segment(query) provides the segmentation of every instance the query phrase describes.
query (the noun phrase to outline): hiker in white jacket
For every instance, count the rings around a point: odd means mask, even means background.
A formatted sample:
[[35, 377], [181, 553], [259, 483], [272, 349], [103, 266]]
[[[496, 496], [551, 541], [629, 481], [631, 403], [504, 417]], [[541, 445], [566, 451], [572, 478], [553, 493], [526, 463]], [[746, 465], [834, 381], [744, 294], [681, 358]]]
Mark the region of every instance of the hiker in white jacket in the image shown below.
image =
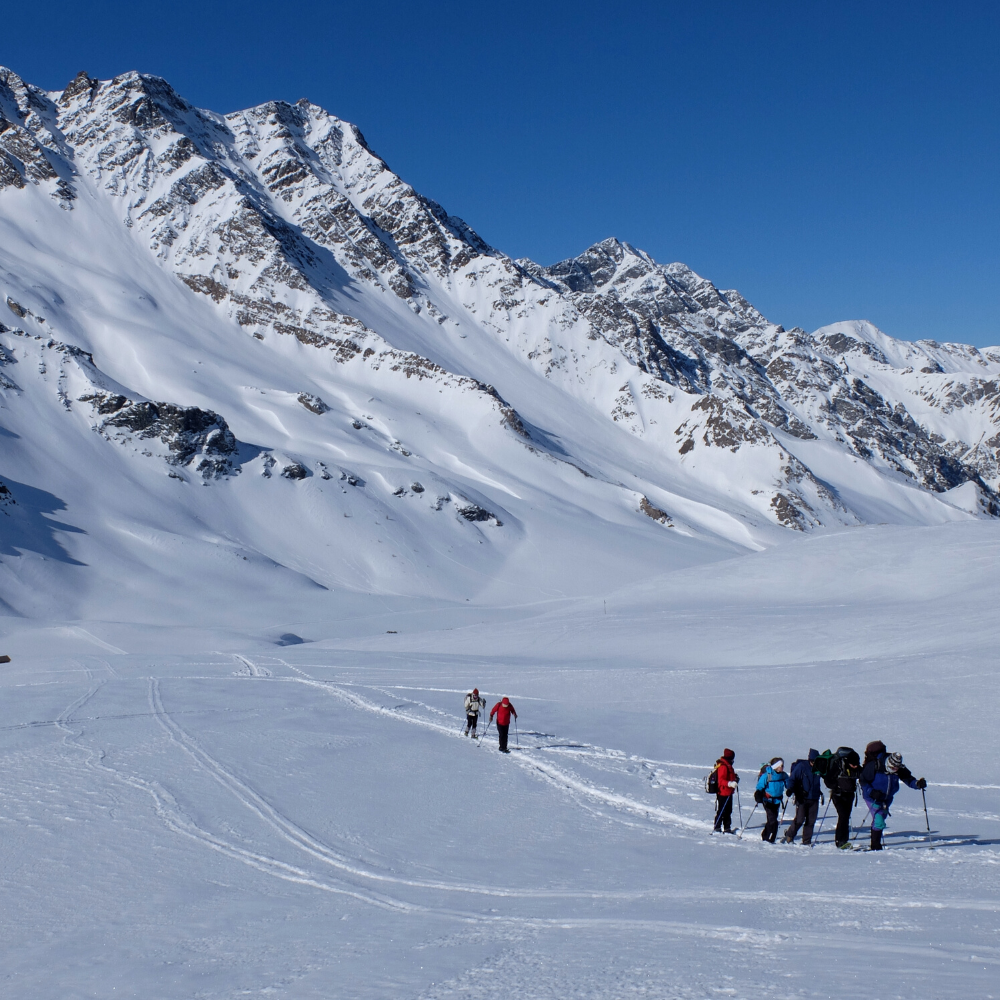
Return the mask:
[[475, 688], [465, 696], [464, 706], [467, 719], [464, 735], [471, 735], [474, 739], [476, 736], [477, 725], [479, 710], [485, 708], [485, 699], [480, 696], [478, 688]]

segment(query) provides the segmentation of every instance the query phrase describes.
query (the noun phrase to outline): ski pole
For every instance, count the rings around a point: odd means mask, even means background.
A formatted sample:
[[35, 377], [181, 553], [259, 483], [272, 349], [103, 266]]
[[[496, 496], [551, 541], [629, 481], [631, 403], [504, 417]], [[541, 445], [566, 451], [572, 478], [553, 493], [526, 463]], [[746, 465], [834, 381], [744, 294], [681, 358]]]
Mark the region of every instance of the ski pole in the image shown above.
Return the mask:
[[515, 720], [515, 727], [516, 745], [519, 749], [519, 736], [518, 732], [517, 719], [516, 714], [514, 718]]
[[[872, 808], [871, 804], [864, 800], [869, 809], [869, 813], [874, 822], [875, 812]], [[863, 819], [853, 839], [856, 841], [861, 831], [864, 827], [864, 821]]]
[[487, 734], [490, 727], [491, 727], [493, 719], [491, 717], [485, 730], [484, 731], [477, 744], [477, 748], [481, 745]]
[[740, 832], [737, 839], [742, 839], [743, 834], [745, 830], [749, 824], [756, 809], [759, 804], [755, 802], [754, 807], [747, 819], [746, 824], [742, 827]]
[[819, 830], [816, 835], [817, 842], [821, 834], [823, 826], [826, 816], [828, 813], [832, 796], [827, 797], [826, 807], [820, 825]]
[[718, 825], [723, 812], [725, 810], [726, 804], [725, 799], [721, 796], [717, 796], [717, 800], [721, 803], [714, 819], [712, 832], [709, 834], [712, 835], [718, 830]]
[[739, 786], [737, 782], [736, 792], [739, 812], [740, 824], [742, 828], [742, 813], [740, 800], [739, 793]]
[[930, 833], [931, 829], [929, 823], [929, 818], [927, 810], [926, 798], [925, 789], [921, 789], [922, 793], [926, 824], [928, 833]]

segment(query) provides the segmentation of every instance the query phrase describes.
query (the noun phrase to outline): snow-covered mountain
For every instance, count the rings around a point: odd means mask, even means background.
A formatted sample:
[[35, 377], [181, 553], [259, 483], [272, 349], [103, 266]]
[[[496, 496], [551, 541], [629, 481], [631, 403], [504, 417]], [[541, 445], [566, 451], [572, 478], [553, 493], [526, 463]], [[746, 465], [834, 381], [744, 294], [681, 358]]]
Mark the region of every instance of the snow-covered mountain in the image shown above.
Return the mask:
[[540, 599], [624, 583], [652, 572], [779, 542], [786, 532], [874, 523], [930, 524], [1000, 514], [1000, 349], [893, 340], [866, 322], [838, 323], [812, 333], [771, 324], [736, 291], [722, 291], [681, 264], [663, 265], [615, 238], [551, 267], [509, 258], [392, 173], [356, 128], [308, 102], [276, 102], [224, 116], [192, 107], [159, 78], [131, 72], [105, 82], [81, 74], [61, 92], [44, 92], [0, 68], [0, 294], [7, 315], [0, 327], [0, 598], [16, 613], [94, 616], [109, 610], [166, 620], [211, 608], [213, 592], [234, 587], [247, 594], [248, 616], [277, 599], [310, 604], [334, 591], [460, 601], [480, 597]]

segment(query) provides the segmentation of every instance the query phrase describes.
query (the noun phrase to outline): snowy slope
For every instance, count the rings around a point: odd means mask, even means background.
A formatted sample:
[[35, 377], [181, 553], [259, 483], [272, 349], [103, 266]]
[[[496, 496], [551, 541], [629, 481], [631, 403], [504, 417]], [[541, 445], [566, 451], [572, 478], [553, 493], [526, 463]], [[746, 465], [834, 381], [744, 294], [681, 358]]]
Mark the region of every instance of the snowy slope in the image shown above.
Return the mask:
[[[312, 642], [277, 648], [266, 630], [158, 629], [126, 623], [61, 624], [10, 619], [2, 642], [14, 661], [0, 672], [1, 992], [37, 998], [139, 996], [170, 998], [589, 998], [984, 998], [997, 996], [1000, 838], [995, 613], [1000, 547], [995, 523], [971, 521], [927, 528], [858, 527], [663, 576], [600, 599], [516, 609], [479, 606], [463, 621], [453, 609], [388, 609], [372, 598], [366, 618], [286, 623]], [[882, 738], [928, 781], [929, 835], [920, 794], [904, 787], [894, 803], [883, 855], [836, 850], [829, 815], [813, 848], [762, 845], [750, 788], [760, 760]], [[462, 694], [475, 683], [492, 703], [506, 693], [518, 709], [517, 751], [502, 758], [492, 732], [479, 748], [461, 735]], [[712, 804], [702, 780], [724, 745], [736, 749], [745, 838], [709, 836]]]
[[[554, 267], [512, 260], [404, 183], [370, 150], [358, 129], [309, 103], [272, 103], [224, 117], [192, 107], [159, 78], [130, 73], [106, 82], [80, 75], [63, 92], [43, 93], [5, 69], [0, 72], [0, 293], [9, 313], [0, 330], [4, 448], [0, 477], [21, 514], [18, 539], [6, 543], [1, 594], [13, 609], [89, 615], [124, 602], [150, 619], [204, 608], [216, 586], [239, 586], [252, 595], [288, 586], [322, 599], [323, 589], [464, 600], [480, 594], [567, 595], [774, 543], [788, 532], [871, 522], [930, 524], [995, 513], [1000, 441], [997, 408], [1000, 351], [894, 341], [867, 324], [842, 324], [809, 334], [772, 325], [737, 293], [721, 291], [680, 264], [664, 265], [613, 239]], [[147, 568], [189, 585], [161, 614]]]

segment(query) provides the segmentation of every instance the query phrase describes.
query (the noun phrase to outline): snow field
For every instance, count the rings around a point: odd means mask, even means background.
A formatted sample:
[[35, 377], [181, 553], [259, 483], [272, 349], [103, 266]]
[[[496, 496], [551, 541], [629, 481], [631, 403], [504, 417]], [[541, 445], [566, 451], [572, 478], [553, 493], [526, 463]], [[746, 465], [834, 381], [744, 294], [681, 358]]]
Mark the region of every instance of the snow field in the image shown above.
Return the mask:
[[[243, 633], [240, 650], [211, 651], [235, 639], [221, 630], [171, 632], [97, 621], [70, 625], [8, 620], [0, 729], [4, 984], [11, 995], [50, 996], [523, 997], [986, 997], [996, 994], [1000, 840], [995, 639], [988, 612], [996, 586], [995, 530], [983, 523], [925, 529], [920, 549], [909, 531], [865, 528], [677, 573], [604, 599], [521, 609], [466, 609], [372, 614], [367, 634], [338, 635], [337, 621], [293, 624], [315, 641], [277, 648], [268, 627]], [[745, 819], [759, 761], [881, 737], [927, 780], [932, 835], [926, 835], [920, 795], [904, 787], [894, 803], [885, 853], [837, 852], [830, 816], [812, 849], [760, 843], [760, 809], [742, 839], [709, 835], [713, 800], [702, 792], [703, 777], [724, 745], [736, 748]], [[491, 705], [507, 693], [519, 711], [519, 749], [502, 757], [492, 729], [479, 747], [462, 735], [461, 696], [475, 683]]]

